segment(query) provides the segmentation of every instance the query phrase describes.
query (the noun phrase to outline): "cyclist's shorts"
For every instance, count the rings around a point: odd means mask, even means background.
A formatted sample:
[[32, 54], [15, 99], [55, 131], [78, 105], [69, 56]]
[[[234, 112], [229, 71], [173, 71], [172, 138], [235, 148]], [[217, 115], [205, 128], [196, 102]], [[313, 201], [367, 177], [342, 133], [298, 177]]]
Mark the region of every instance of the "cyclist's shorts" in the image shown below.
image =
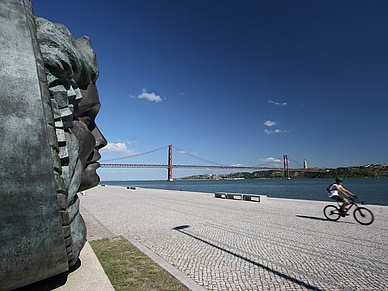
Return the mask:
[[331, 197], [330, 198], [340, 202], [343, 202], [344, 200], [344, 198], [338, 195], [335, 195]]

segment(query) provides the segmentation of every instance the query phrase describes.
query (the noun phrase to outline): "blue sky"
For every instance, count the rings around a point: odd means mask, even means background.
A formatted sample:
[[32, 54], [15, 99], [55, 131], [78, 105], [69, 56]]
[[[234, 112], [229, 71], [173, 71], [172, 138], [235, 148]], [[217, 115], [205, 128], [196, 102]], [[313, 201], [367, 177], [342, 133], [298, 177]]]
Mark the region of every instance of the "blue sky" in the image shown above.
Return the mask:
[[[286, 154], [301, 163], [306, 159], [310, 167], [336, 167], [388, 162], [386, 146], [388, 142], [387, 126], [388, 2], [384, 1], [184, 1], [72, 1], [34, 0], [35, 15], [66, 25], [76, 38], [85, 35], [90, 37], [98, 58], [100, 76], [97, 82], [102, 107], [96, 122], [110, 145], [102, 153], [102, 160], [145, 152], [171, 144], [192, 154], [222, 164], [258, 165]], [[166, 169], [98, 169], [102, 180], [166, 179]], [[205, 173], [219, 173], [212, 170], [174, 170], [174, 177]], [[167, 148], [159, 157], [167, 162]]]

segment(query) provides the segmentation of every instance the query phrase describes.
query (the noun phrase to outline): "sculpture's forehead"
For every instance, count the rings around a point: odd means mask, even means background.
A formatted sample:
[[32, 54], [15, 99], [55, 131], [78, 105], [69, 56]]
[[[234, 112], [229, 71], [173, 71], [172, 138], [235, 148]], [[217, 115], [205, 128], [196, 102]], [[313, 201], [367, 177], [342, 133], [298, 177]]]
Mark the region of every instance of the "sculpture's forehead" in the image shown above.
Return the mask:
[[90, 83], [85, 91], [81, 89], [82, 97], [78, 105], [78, 109], [79, 113], [81, 113], [87, 111], [95, 112], [95, 114], [97, 114], [100, 108], [100, 102], [98, 92], [95, 84], [91, 83]]
[[99, 97], [97, 88], [95, 84], [91, 83], [90, 83], [85, 90], [81, 89], [82, 97], [80, 103], [81, 104], [98, 103], [99, 103]]
[[66, 81], [66, 85], [82, 84], [91, 82], [95, 82], [98, 77], [99, 72], [96, 55], [93, 49], [89, 37], [83, 36], [76, 40], [68, 29], [63, 24], [56, 24], [42, 18], [36, 18], [37, 35], [40, 48], [46, 68], [47, 77], [49, 84], [53, 84], [59, 80]]

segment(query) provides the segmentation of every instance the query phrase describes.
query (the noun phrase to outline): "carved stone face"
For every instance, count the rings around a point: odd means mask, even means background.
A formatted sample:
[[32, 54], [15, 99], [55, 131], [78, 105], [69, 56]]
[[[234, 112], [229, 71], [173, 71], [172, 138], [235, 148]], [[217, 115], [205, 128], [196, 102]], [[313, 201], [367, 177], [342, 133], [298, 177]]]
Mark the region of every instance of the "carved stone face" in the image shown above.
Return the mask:
[[76, 109], [75, 115], [77, 116], [78, 120], [73, 121], [73, 126], [72, 131], [79, 142], [80, 148], [78, 157], [83, 166], [82, 181], [78, 191], [81, 191], [96, 186], [100, 180], [96, 172], [99, 165], [98, 161], [101, 157], [98, 151], [108, 143], [99, 130], [95, 122], [95, 119], [100, 109], [100, 102], [98, 92], [95, 84], [90, 83], [85, 90], [81, 90], [82, 97]]
[[67, 198], [67, 211], [69, 218], [64, 220], [63, 225], [67, 230], [70, 223], [71, 237], [66, 236], [66, 245], [70, 266], [75, 263], [86, 240], [86, 228], [82, 217], [79, 212], [79, 199], [76, 193], [98, 185], [99, 177], [96, 172], [99, 165], [98, 161], [101, 157], [98, 150], [105, 146], [107, 142], [94, 122], [100, 108], [100, 101], [95, 83], [99, 74], [97, 59], [89, 38], [84, 35], [76, 40], [67, 28], [60, 24], [56, 24], [41, 18], [35, 18], [39, 46], [41, 51], [50, 94], [54, 117], [56, 134], [58, 143], [58, 154], [61, 164], [61, 174]]

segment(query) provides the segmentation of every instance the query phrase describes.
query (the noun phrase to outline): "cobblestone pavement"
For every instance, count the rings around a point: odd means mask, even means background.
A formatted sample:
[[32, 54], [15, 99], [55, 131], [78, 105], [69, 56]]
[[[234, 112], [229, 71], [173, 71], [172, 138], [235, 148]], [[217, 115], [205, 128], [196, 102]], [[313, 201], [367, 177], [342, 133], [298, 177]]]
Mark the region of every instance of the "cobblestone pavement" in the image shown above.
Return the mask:
[[135, 238], [154, 252], [208, 290], [388, 290], [388, 219], [388, 206], [366, 205], [375, 214], [375, 222], [369, 226], [364, 226], [357, 223], [351, 215], [336, 222], [327, 221], [323, 215], [323, 207], [331, 202], [268, 198], [268, 202], [255, 202], [219, 199], [212, 194], [148, 189], [129, 190], [125, 187], [99, 186], [86, 192], [86, 196], [81, 196], [81, 212], [87, 219], [89, 239], [122, 235]]

